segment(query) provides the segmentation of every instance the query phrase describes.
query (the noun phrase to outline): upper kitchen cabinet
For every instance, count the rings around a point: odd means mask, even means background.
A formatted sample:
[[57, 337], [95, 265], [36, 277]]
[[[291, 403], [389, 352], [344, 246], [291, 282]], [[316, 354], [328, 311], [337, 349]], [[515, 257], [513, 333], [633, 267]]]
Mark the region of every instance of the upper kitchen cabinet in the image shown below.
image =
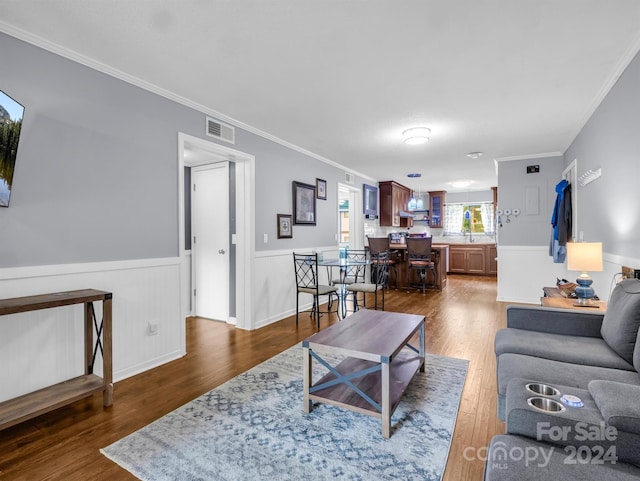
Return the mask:
[[429, 194], [430, 218], [430, 226], [434, 228], [442, 228], [444, 223], [444, 211], [445, 191], [430, 191]]
[[380, 212], [379, 216], [380, 226], [401, 227], [407, 228], [412, 226], [413, 215], [408, 212], [408, 204], [411, 197], [411, 190], [408, 188], [394, 181], [385, 181], [379, 183], [380, 203]]

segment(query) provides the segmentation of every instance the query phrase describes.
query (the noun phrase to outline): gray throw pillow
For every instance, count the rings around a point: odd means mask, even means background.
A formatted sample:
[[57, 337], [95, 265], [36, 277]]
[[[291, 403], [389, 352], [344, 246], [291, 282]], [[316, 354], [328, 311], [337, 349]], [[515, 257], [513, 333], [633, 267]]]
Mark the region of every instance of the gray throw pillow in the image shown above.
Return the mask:
[[633, 363], [637, 337], [640, 324], [640, 280], [634, 279], [628, 279], [622, 281], [616, 286], [611, 295], [601, 329], [601, 334], [606, 343], [619, 355], [629, 363]]

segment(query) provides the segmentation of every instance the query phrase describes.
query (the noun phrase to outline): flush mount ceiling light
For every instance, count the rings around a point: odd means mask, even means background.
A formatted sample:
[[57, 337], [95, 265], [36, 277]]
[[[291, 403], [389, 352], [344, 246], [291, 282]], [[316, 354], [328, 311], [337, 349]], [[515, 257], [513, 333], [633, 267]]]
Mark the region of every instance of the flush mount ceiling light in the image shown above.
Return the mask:
[[470, 152], [467, 154], [465, 154], [469, 157], [473, 159], [477, 159], [483, 155], [483, 152]]
[[431, 131], [429, 128], [423, 127], [415, 127], [406, 130], [402, 132], [404, 142], [411, 145], [415, 145], [425, 143], [429, 141], [429, 135]]
[[460, 180], [458, 181], [453, 181], [449, 183], [452, 187], [461, 189], [464, 188], [468, 187], [475, 182], [471, 180]]

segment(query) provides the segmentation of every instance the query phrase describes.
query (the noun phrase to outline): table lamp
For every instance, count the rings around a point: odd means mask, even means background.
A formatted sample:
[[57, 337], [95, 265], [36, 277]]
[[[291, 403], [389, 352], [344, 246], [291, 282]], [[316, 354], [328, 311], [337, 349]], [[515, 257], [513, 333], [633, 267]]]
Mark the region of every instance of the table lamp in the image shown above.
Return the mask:
[[582, 271], [581, 275], [575, 280], [578, 285], [575, 290], [577, 298], [577, 306], [591, 305], [595, 293], [591, 285], [593, 281], [589, 276], [587, 271], [593, 271], [598, 272], [603, 271], [602, 242], [567, 242], [567, 269], [571, 271]]

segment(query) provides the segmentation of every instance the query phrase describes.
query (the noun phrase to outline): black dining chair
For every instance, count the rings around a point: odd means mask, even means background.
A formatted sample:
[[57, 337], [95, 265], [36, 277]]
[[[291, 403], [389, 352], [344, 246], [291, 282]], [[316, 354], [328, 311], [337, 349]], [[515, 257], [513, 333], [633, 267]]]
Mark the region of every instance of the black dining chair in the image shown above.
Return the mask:
[[[387, 262], [389, 255], [389, 251], [371, 255], [371, 263], [372, 267], [371, 278], [371, 282], [366, 282], [354, 283], [347, 286], [347, 292], [353, 296], [353, 312], [359, 310], [358, 299], [358, 293], [362, 293], [362, 307], [366, 309], [366, 294], [374, 294], [374, 309], [378, 311], [378, 293], [381, 292], [381, 310], [384, 310], [385, 284], [388, 278], [388, 268], [390, 264]], [[373, 269], [374, 263], [376, 267]]]
[[347, 285], [360, 282], [364, 282], [365, 269], [366, 265], [367, 253], [365, 250], [352, 250], [350, 249], [346, 251], [346, 259], [345, 266], [341, 266], [337, 277], [333, 277], [333, 271], [331, 271], [332, 275], [330, 284], [333, 285], [340, 284]]
[[[316, 317], [318, 330], [320, 327], [320, 318], [321, 314], [329, 314], [334, 300], [336, 307], [336, 315], [338, 315], [339, 300], [337, 292], [339, 288], [329, 285], [323, 285], [319, 283], [318, 270], [318, 253], [306, 254], [298, 254], [294, 252], [293, 254], [296, 285], [296, 326], [298, 326], [299, 314], [299, 298], [300, 294], [309, 294], [313, 296], [313, 305], [310, 311], [310, 317]], [[328, 296], [327, 311], [320, 311], [320, 296]]]
[[[435, 275], [435, 263], [431, 260], [432, 248], [431, 250], [432, 241], [432, 237], [424, 237], [414, 238], [406, 237], [407, 255], [407, 293], [411, 287], [420, 288], [424, 294], [427, 287], [427, 271], [433, 272], [433, 282], [432, 286], [435, 286], [436, 280]], [[418, 282], [413, 284], [410, 282], [413, 272], [416, 273]]]
[[[368, 241], [369, 251], [371, 255], [372, 275], [375, 275], [377, 264], [377, 262], [383, 262], [386, 265], [384, 270], [387, 274], [385, 281], [385, 287], [389, 290], [389, 273], [393, 271], [394, 283], [394, 288], [397, 289], [397, 267], [396, 262], [393, 258], [393, 254], [390, 250], [390, 242], [388, 237], [367, 237]], [[385, 254], [389, 254], [381, 256], [379, 261], [375, 260], [378, 254]]]

